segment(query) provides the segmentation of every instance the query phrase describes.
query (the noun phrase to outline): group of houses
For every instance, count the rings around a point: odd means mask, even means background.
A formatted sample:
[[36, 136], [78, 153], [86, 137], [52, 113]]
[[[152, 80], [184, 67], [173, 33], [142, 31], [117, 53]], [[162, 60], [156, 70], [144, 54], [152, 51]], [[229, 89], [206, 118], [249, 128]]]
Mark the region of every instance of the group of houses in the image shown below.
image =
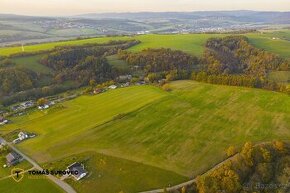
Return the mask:
[[31, 101], [28, 101], [21, 103], [17, 105], [11, 107], [11, 110], [14, 111], [18, 111], [25, 110], [34, 106], [35, 106], [35, 102]]
[[[27, 110], [25, 109], [31, 108], [36, 106], [36, 102], [32, 101], [27, 101], [13, 106], [12, 105], [11, 110], [15, 112], [20, 111]], [[50, 106], [54, 105], [56, 103], [54, 102], [48, 102], [47, 104], [39, 105], [38, 108], [40, 110], [42, 110], [50, 108]]]
[[29, 133], [21, 131], [20, 133], [19, 131], [18, 138], [14, 139], [13, 142], [15, 144], [19, 143], [30, 138], [33, 138], [37, 135]]

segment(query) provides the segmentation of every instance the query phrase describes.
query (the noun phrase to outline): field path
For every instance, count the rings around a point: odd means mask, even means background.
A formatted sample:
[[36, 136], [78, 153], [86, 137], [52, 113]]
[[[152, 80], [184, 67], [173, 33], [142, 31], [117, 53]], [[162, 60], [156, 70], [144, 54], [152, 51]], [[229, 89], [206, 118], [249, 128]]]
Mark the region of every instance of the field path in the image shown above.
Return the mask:
[[[205, 175], [211, 172], [220, 167], [226, 162], [235, 159], [238, 155], [239, 157], [240, 153], [237, 153], [233, 155], [224, 160], [219, 163], [218, 163], [213, 167], [205, 172], [199, 175], [200, 176]], [[190, 185], [197, 181], [197, 177], [196, 177], [193, 179], [188, 181], [171, 187], [165, 189], [168, 191], [172, 191], [177, 190]], [[156, 190], [152, 190], [140, 192], [138, 193], [164, 193], [164, 189], [154, 189]], [[261, 142], [261, 143], [254, 145], [257, 146], [264, 145], [268, 143], [269, 142]]]
[[[20, 155], [26, 160], [33, 165], [34, 168], [38, 170], [42, 170], [44, 169], [33, 160], [29, 157], [24, 154], [15, 147], [10, 143], [6, 142], [3, 138], [0, 137], [0, 141], [4, 142], [5, 143], [14, 151]], [[55, 177], [52, 175], [47, 175], [48, 179], [49, 179], [65, 191], [65, 192], [70, 193], [76, 193], [76, 191], [68, 184]]]
[[[190, 185], [197, 181], [197, 177], [195, 177], [195, 178], [186, 182], [170, 187], [166, 188], [167, 191], [173, 191], [178, 189], [182, 189], [180, 188], [188, 186]], [[235, 158], [240, 154], [238, 153], [228, 158], [217, 164], [209, 170], [202, 174], [200, 174], [200, 176], [203, 175], [207, 174], [218, 168], [224, 164], [226, 162]], [[152, 190], [140, 192], [138, 193], [164, 193], [164, 189], [154, 189], [156, 190]]]

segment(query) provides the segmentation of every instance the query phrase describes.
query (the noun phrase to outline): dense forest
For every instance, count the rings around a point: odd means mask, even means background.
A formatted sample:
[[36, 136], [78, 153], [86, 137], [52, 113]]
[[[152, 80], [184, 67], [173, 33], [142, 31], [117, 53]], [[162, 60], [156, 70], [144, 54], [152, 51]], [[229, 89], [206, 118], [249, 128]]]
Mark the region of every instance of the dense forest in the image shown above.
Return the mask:
[[[90, 80], [94, 80], [96, 83], [100, 83], [114, 79], [118, 76], [118, 72], [115, 72], [112, 67], [107, 61], [106, 56], [115, 54], [120, 50], [128, 48], [139, 43], [140, 42], [134, 40], [130, 41], [111, 41], [105, 44], [92, 44], [77, 46], [68, 46], [56, 47], [55, 49], [44, 54], [39, 63], [48, 67], [54, 72], [48, 76], [40, 73], [36, 73], [26, 68], [19, 68], [11, 61], [9, 57], [0, 57], [0, 94], [2, 105], [8, 105], [15, 102], [31, 99], [35, 99], [41, 97], [56, 94], [70, 89], [74, 89], [89, 84]], [[12, 56], [17, 57], [29, 56], [40, 53], [22, 53]], [[52, 79], [44, 85], [43, 84], [47, 78]]]
[[92, 78], [99, 83], [109, 80], [114, 78], [111, 66], [108, 63], [104, 55], [106, 53], [110, 51], [110, 48], [99, 47], [101, 48], [88, 48], [66, 49], [58, 51], [53, 52], [45, 56], [41, 59], [41, 63], [51, 68], [55, 71], [54, 80], [58, 83], [62, 83], [65, 81], [72, 80], [76, 81], [82, 85], [87, 85]]
[[9, 94], [11, 93], [20, 91], [30, 89], [36, 86], [38, 77], [36, 73], [33, 72], [26, 69], [22, 69], [10, 67], [8, 68], [0, 68], [0, 95]]
[[[57, 47], [51, 51], [41, 52], [43, 56], [39, 62], [43, 65], [49, 67], [53, 72], [50, 76], [51, 81], [43, 85], [43, 79], [47, 79], [46, 75], [33, 72], [28, 69], [18, 68], [15, 65], [8, 57], [0, 57], [0, 96], [2, 100], [2, 104], [7, 105], [22, 100], [33, 99], [57, 93], [87, 85], [92, 80], [98, 84], [111, 80], [115, 80], [120, 75], [130, 74], [135, 71], [138, 71], [132, 80], [144, 80], [148, 82], [161, 82], [182, 79], [191, 79], [208, 83], [259, 88], [290, 93], [290, 88], [285, 85], [274, 82], [267, 79], [267, 74], [272, 71], [276, 71], [281, 70], [286, 71], [290, 71], [290, 61], [282, 58], [276, 55], [254, 47], [250, 44], [248, 39], [243, 36], [229, 36], [222, 38], [212, 38], [207, 41], [203, 55], [199, 58], [185, 53], [181, 51], [162, 48], [158, 49], [147, 49], [137, 53], [124, 50], [139, 43], [139, 41], [113, 41], [102, 44], [92, 44], [76, 46], [67, 46]], [[126, 71], [120, 71], [112, 67], [108, 62], [106, 56], [117, 54], [119, 59], [123, 60], [131, 67]], [[9, 57], [20, 57], [27, 56], [40, 53], [27, 53], [23, 52]]]
[[202, 67], [200, 71], [192, 74], [192, 79], [209, 83], [239, 86], [261, 88], [289, 93], [290, 91], [285, 85], [280, 85], [275, 82], [271, 81], [266, 78], [268, 73], [271, 71], [276, 71], [281, 70], [286, 71], [290, 71], [290, 61], [282, 58], [274, 54], [256, 48], [251, 45], [246, 37], [242, 36], [230, 36], [222, 38], [213, 38], [208, 40], [206, 44], [204, 53], [201, 59], [202, 63]]
[[170, 191], [170, 192], [193, 193], [253, 193], [253, 192], [260, 193], [288, 193], [290, 189], [290, 144], [280, 141], [276, 141], [272, 142], [254, 145], [250, 142], [245, 143], [239, 152], [232, 145], [225, 151], [229, 158], [229, 159], [209, 172], [197, 178], [196, 182], [184, 187], [179, 190]]
[[183, 71], [190, 72], [196, 69], [199, 62], [198, 58], [185, 53], [181, 51], [177, 51], [169, 49], [162, 48], [160, 49], [146, 49], [141, 52], [137, 53], [133, 53], [125, 51], [120, 51], [118, 54], [119, 58], [126, 61], [129, 65], [134, 66], [141, 69], [145, 71], [146, 74], [151, 73], [156, 73], [172, 71], [176, 70], [178, 72]]
[[267, 78], [267, 74], [272, 71], [277, 71], [281, 70], [286, 71], [290, 71], [290, 61], [282, 58], [274, 54], [256, 48], [251, 45], [246, 37], [242, 36], [229, 36], [222, 38], [212, 38], [207, 41], [205, 46], [205, 50], [201, 58], [194, 57], [180, 51], [176, 51], [169, 49], [147, 49], [138, 53], [132, 53], [125, 51], [120, 51], [118, 54], [119, 58], [126, 61], [132, 67], [141, 69], [144, 71], [146, 80], [150, 82], [155, 82], [161, 79], [165, 79], [168, 81], [182, 79], [191, 79], [208, 83], [259, 88], [290, 93], [290, 88], [283, 84], [279, 84], [268, 79]]
[[222, 38], [213, 38], [208, 40], [205, 46], [205, 51], [202, 60], [206, 71], [211, 74], [245, 74], [251, 76], [265, 77], [267, 72], [271, 70], [289, 70], [290, 65], [289, 61], [287, 61], [273, 54], [256, 48], [249, 44], [249, 40], [244, 36], [230, 36]]

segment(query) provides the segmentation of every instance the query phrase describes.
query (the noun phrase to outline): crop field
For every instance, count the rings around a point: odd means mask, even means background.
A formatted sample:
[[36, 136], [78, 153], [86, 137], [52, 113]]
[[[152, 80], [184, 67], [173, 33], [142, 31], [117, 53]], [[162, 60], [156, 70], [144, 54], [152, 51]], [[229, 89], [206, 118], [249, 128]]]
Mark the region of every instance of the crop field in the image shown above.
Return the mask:
[[14, 179], [9, 178], [2, 180], [0, 180], [0, 192], [3, 193], [50, 193], [52, 192], [57, 193], [63, 193], [63, 190], [62, 190], [47, 179], [43, 178], [35, 179], [31, 179], [26, 176], [28, 175], [24, 175], [24, 179], [17, 183], [13, 180]]
[[[184, 51], [184, 52], [198, 56], [202, 54], [206, 40], [212, 37], [220, 37], [225, 36], [231, 34], [187, 34], [165, 35], [150, 34], [148, 35], [143, 35], [132, 37], [104, 37], [94, 38], [79, 40], [63, 41], [24, 46], [25, 52], [32, 52], [52, 49], [57, 46], [70, 45], [79, 45], [91, 43], [103, 43], [107, 42], [111, 40], [121, 40], [136, 39], [141, 41], [141, 43], [129, 49], [129, 50], [134, 51], [140, 51], [147, 48], [160, 48], [162, 47], [175, 49]], [[290, 54], [287, 49], [289, 48], [290, 44], [289, 40], [281, 37], [288, 37], [288, 31], [284, 29], [282, 35], [275, 31], [266, 33], [254, 33], [244, 34], [249, 38], [251, 43], [259, 48], [278, 54], [284, 57], [290, 57]], [[2, 47], [0, 50], [0, 55], [8, 56], [8, 55], [21, 52], [23, 48], [19, 47]], [[282, 38], [276, 39], [272, 39], [277, 36]]]
[[172, 91], [166, 92], [152, 86], [136, 86], [114, 90], [95, 96], [83, 96], [43, 112], [38, 111], [25, 116], [12, 119], [14, 123], [1, 128], [2, 132], [6, 133], [19, 128], [39, 134], [35, 139], [28, 140], [18, 145], [19, 148], [39, 162], [44, 163], [67, 157], [77, 153], [92, 151], [157, 167], [189, 177], [200, 174], [225, 158], [225, 149], [231, 144], [239, 147], [247, 141], [268, 141], [277, 139], [289, 140], [290, 134], [290, 97], [284, 94], [255, 89], [205, 84], [192, 81], [177, 81], [170, 84]]

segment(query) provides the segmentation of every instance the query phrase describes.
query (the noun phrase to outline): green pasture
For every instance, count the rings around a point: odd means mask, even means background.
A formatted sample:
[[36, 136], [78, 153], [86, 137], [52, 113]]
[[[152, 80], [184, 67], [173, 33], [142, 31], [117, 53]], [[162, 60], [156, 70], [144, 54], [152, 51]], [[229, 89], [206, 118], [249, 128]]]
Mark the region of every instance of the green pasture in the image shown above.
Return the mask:
[[274, 39], [268, 34], [248, 34], [247, 36], [249, 37], [250, 43], [258, 48], [266, 50], [266, 51], [274, 53], [286, 58], [290, 58], [290, 54], [289, 50], [290, 46], [290, 42], [289, 40], [281, 39]]
[[14, 123], [1, 128], [3, 134], [18, 128], [37, 133], [38, 137], [19, 144], [18, 147], [39, 162], [48, 162], [82, 152], [93, 151], [157, 167], [190, 177], [200, 174], [225, 158], [225, 150], [230, 144], [239, 147], [247, 141], [259, 142], [280, 139], [289, 140], [290, 134], [290, 98], [285, 94], [256, 89], [205, 84], [192, 81], [177, 81], [170, 84], [174, 91], [166, 92], [152, 86], [137, 86], [115, 90], [95, 96], [83, 96], [63, 104], [48, 111], [31, 113], [30, 115], [12, 119]]
[[80, 181], [76, 181], [70, 178], [65, 180], [78, 191], [76, 192], [83, 193], [93, 192], [104, 193], [117, 193], [122, 191], [130, 193], [160, 188], [161, 187], [166, 187], [186, 181], [189, 179], [173, 172], [154, 167], [140, 163], [131, 161], [93, 152], [86, 152], [84, 153], [63, 158], [47, 164], [43, 167], [57, 170], [62, 169], [66, 169], [67, 166], [77, 161], [83, 163], [87, 171], [89, 172], [87, 176]]
[[23, 180], [19, 182], [15, 182], [12, 178], [8, 178], [3, 180], [0, 180], [0, 192], [3, 193], [51, 193], [61, 193], [65, 192], [50, 181], [44, 177], [37, 178], [33, 179], [29, 178], [26, 173]]
[[[83, 96], [73, 100], [55, 106], [55, 107], [45, 111], [36, 111], [26, 116], [17, 117], [12, 119], [15, 124], [8, 124], [7, 126], [1, 127], [0, 132], [4, 133], [12, 130], [18, 128], [24, 129], [26, 131], [32, 131], [38, 135], [35, 139], [28, 140], [20, 144], [19, 147], [25, 149], [25, 151], [35, 159], [40, 162], [48, 161], [56, 158], [55, 156], [51, 155], [48, 152], [42, 153], [65, 142], [69, 139], [77, 137], [81, 134], [97, 126], [105, 123], [113, 119], [117, 119], [152, 102], [165, 96], [163, 92], [157, 88], [148, 86], [140, 86], [138, 87], [131, 87], [112, 90], [96, 96]], [[34, 150], [29, 148], [30, 145], [34, 146]], [[42, 148], [46, 149], [44, 152]]]
[[16, 64], [16, 67], [22, 68], [26, 68], [31, 70], [37, 73], [47, 74], [51, 74], [53, 70], [48, 67], [43, 65], [38, 61], [42, 58], [43, 55], [35, 55], [33, 56], [28, 56], [12, 58], [11, 60]]
[[[175, 49], [184, 51], [184, 52], [195, 55], [201, 55], [204, 49], [204, 45], [208, 38], [215, 37], [221, 37], [226, 36], [231, 34], [172, 34], [168, 35], [152, 34], [147, 35], [131, 36], [127, 36], [105, 37], [101, 37], [79, 40], [62, 41], [56, 42], [46, 43], [31, 45], [24, 46], [25, 52], [33, 52], [46, 50], [50, 50], [57, 46], [72, 45], [79, 45], [97, 43], [103, 43], [107, 42], [111, 40], [125, 40], [134, 39], [139, 40], [142, 42], [128, 50], [135, 51], [140, 51], [147, 48], [160, 48], [162, 47]], [[290, 57], [290, 53], [288, 50], [290, 43], [287, 38], [282, 38], [290, 36], [288, 30], [284, 30], [279, 35], [277, 31], [273, 31], [266, 33], [256, 33], [242, 34], [248, 36], [251, 43], [259, 48], [278, 54], [284, 57]], [[0, 48], [0, 55], [8, 56], [8, 55], [22, 52], [22, 46], [15, 47], [4, 47]], [[277, 37], [281, 37], [281, 39], [272, 39], [277, 36]]]
[[18, 164], [17, 166], [9, 167], [4, 168], [3, 165], [6, 164], [6, 160], [5, 156], [7, 155], [2, 155], [4, 156], [0, 156], [0, 179], [7, 176], [11, 175], [11, 170], [14, 168], [20, 168], [26, 170], [32, 168], [32, 166], [29, 162], [25, 160]]

